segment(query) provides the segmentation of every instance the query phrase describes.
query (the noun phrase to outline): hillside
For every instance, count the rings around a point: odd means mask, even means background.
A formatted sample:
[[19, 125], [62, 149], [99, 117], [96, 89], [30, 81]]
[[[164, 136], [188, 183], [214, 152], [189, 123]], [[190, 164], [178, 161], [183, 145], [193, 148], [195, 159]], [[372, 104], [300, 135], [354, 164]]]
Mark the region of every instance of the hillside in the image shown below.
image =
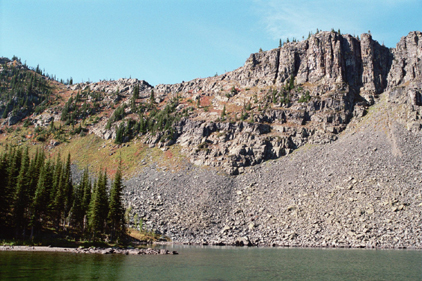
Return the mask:
[[362, 34], [360, 38], [331, 32], [320, 32], [303, 41], [287, 43], [275, 49], [252, 54], [242, 67], [219, 76], [197, 79], [177, 84], [152, 86], [146, 80], [124, 79], [70, 85], [57, 82], [15, 60], [1, 58], [1, 144], [41, 147], [53, 155], [71, 152], [75, 164], [82, 170], [88, 164], [93, 172], [105, 166], [113, 174], [121, 157], [125, 171], [126, 205], [131, 208], [131, 218], [142, 218], [145, 228], [159, 231], [176, 241], [198, 243], [362, 247], [406, 247], [421, 248], [422, 202], [422, 144], [422, 36], [421, 32], [411, 32], [400, 40], [395, 49], [388, 49], [372, 39], [371, 34]]

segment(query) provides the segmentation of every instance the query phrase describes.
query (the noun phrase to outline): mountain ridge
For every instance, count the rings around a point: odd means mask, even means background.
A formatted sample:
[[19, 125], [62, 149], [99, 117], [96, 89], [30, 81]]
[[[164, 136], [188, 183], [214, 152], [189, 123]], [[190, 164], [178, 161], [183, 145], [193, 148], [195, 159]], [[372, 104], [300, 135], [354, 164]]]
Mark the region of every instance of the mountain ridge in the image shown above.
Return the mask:
[[[339, 247], [400, 247], [421, 248], [421, 186], [422, 72], [422, 32], [414, 31], [403, 37], [395, 48], [388, 49], [372, 39], [371, 34], [362, 34], [360, 39], [334, 32], [320, 32], [303, 41], [288, 43], [276, 49], [251, 54], [242, 67], [222, 75], [169, 85], [159, 84], [154, 87], [144, 80], [130, 79], [65, 85], [49, 80], [54, 90], [52, 97], [37, 106], [45, 107], [41, 114], [21, 110], [16, 98], [14, 111], [3, 103], [0, 108], [7, 116], [2, 123], [2, 143], [22, 145], [28, 142], [16, 128], [28, 133], [30, 143], [39, 145], [53, 153], [73, 147], [78, 147], [76, 162], [81, 166], [86, 164], [106, 166], [122, 152], [125, 166], [131, 170], [126, 179], [125, 205], [130, 207], [131, 225], [136, 225], [135, 216], [143, 219], [145, 228], [156, 231], [183, 243]], [[14, 73], [16, 67], [25, 67], [18, 63], [3, 59], [1, 73]], [[14, 78], [9, 74], [3, 87], [14, 101], [12, 88], [8, 86]], [[96, 151], [82, 148], [87, 137]], [[18, 75], [18, 81], [28, 81]]]

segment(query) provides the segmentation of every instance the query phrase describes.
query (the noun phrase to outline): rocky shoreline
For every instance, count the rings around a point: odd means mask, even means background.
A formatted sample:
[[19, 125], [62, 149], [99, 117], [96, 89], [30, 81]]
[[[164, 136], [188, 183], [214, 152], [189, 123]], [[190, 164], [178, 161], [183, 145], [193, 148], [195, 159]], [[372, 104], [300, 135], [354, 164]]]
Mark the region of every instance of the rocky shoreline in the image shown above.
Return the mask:
[[40, 246], [0, 246], [0, 251], [14, 251], [37, 252], [54, 252], [69, 253], [92, 254], [113, 254], [136, 255], [176, 255], [179, 253], [175, 251], [171, 251], [164, 249], [158, 249], [146, 248], [138, 249], [130, 248], [132, 249], [109, 248], [96, 247], [84, 248], [68, 248], [62, 247]]

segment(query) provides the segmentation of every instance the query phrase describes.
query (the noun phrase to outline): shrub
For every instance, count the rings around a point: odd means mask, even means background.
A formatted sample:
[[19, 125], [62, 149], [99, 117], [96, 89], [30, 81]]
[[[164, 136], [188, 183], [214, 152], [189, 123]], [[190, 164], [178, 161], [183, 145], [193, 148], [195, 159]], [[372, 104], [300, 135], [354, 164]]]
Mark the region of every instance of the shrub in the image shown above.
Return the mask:
[[305, 91], [307, 92], [302, 96], [300, 97], [298, 101], [299, 103], [303, 103], [308, 102], [311, 98], [309, 91]]

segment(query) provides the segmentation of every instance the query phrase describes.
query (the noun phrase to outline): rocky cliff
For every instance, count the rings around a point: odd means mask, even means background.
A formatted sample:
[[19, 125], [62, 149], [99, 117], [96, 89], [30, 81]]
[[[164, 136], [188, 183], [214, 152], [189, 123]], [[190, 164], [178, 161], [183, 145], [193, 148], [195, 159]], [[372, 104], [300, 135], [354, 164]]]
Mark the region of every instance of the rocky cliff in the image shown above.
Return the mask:
[[[59, 90], [55, 97], [46, 101], [53, 106], [24, 118], [26, 123], [40, 142], [40, 134], [53, 134], [58, 140], [51, 140], [45, 147], [53, 151], [74, 142], [83, 142], [88, 133], [98, 135], [103, 143], [97, 148], [99, 154], [106, 150], [110, 157], [121, 149], [134, 146], [129, 165], [137, 168], [126, 178], [125, 205], [130, 209], [131, 225], [135, 225], [135, 218], [142, 219], [144, 228], [162, 233], [178, 242], [212, 244], [359, 247], [399, 247], [422, 248], [422, 179], [422, 32], [415, 31], [402, 38], [395, 48], [389, 49], [373, 40], [369, 33], [357, 37], [330, 32], [321, 32], [304, 41], [288, 43], [276, 49], [252, 54], [242, 67], [219, 76], [196, 79], [178, 84], [153, 86], [142, 80], [128, 79], [71, 85], [53, 84]], [[171, 164], [158, 165], [152, 156], [141, 149], [161, 150], [170, 155], [175, 147], [182, 152], [183, 163], [176, 167]], [[25, 140], [17, 129], [9, 141], [21, 145]], [[13, 69], [4, 67], [0, 71], [8, 80]], [[94, 159], [99, 166], [105, 164], [91, 155], [84, 155], [80, 158]], [[8, 133], [13, 129], [4, 121], [1, 129]]]
[[[155, 230], [179, 242], [207, 244], [267, 245], [334, 247], [422, 248], [422, 200], [422, 148], [421, 137], [422, 119], [421, 32], [411, 32], [398, 43], [396, 49], [388, 49], [373, 41], [369, 34], [362, 34], [360, 40], [351, 36], [324, 32], [302, 42], [286, 44], [281, 48], [251, 55], [243, 67], [218, 77], [197, 80], [175, 85], [159, 85], [155, 87], [157, 92], [165, 93], [180, 92], [185, 95], [218, 96], [221, 91], [235, 86], [243, 90], [226, 99], [239, 104], [256, 94], [262, 99], [262, 91], [286, 89], [293, 75], [295, 88], [290, 90], [290, 103], [274, 103], [265, 110], [255, 112], [253, 122], [226, 122], [205, 120], [200, 118], [179, 122], [177, 129], [177, 140], [194, 163], [214, 166], [214, 161], [226, 167], [231, 173], [242, 172], [238, 177], [228, 177], [216, 171], [189, 165], [179, 172], [163, 170], [153, 165], [143, 169], [138, 176], [127, 181], [127, 203], [144, 221], [144, 228]], [[205, 143], [206, 152], [188, 150], [193, 145]], [[307, 102], [299, 102], [300, 94], [308, 90], [311, 97]], [[278, 159], [254, 166], [270, 158]]]
[[[222, 168], [229, 174], [243, 173], [244, 168], [286, 155], [307, 143], [329, 143], [337, 139], [337, 135], [345, 129], [352, 118], [359, 118], [365, 115], [368, 107], [375, 103], [379, 95], [386, 90], [402, 92], [409, 90], [416, 106], [420, 101], [421, 53], [420, 32], [411, 32], [398, 43], [397, 48], [390, 50], [372, 39], [371, 34], [362, 34], [359, 39], [349, 35], [341, 35], [335, 32], [321, 32], [301, 42], [287, 43], [282, 47], [268, 51], [252, 54], [247, 60], [244, 66], [223, 75], [176, 84], [151, 86], [143, 81], [118, 80], [119, 86], [101, 83], [74, 86], [73, 89], [88, 87], [92, 90], [103, 90], [107, 93], [118, 91], [129, 96], [134, 83], [141, 85], [141, 97], [148, 98], [152, 89], [159, 103], [169, 97], [180, 96], [193, 103], [180, 105], [180, 110], [198, 109], [175, 125], [171, 141], [161, 142], [164, 132], [153, 135], [143, 135], [144, 142], [164, 149], [174, 143], [180, 144], [192, 163]], [[116, 133], [101, 129], [93, 130], [101, 137], [114, 137]], [[191, 105], [195, 102], [199, 102], [197, 108]], [[222, 117], [224, 109], [227, 113]]]

